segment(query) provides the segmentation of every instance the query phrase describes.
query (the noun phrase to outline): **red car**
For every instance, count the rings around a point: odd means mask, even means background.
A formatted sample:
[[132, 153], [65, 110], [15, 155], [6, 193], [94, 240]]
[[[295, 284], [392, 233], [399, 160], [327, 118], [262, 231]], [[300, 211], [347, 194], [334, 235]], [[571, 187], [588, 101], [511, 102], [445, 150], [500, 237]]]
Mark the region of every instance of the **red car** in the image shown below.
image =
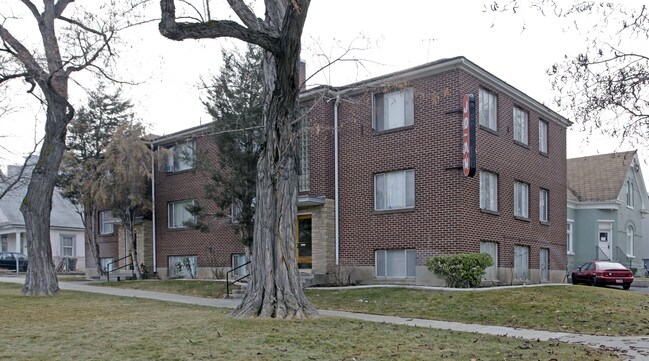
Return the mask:
[[620, 263], [607, 261], [595, 261], [591, 262], [587, 262], [574, 271], [571, 276], [573, 284], [586, 283], [593, 286], [602, 285], [621, 285], [625, 291], [629, 289], [634, 279], [632, 271], [625, 267]]

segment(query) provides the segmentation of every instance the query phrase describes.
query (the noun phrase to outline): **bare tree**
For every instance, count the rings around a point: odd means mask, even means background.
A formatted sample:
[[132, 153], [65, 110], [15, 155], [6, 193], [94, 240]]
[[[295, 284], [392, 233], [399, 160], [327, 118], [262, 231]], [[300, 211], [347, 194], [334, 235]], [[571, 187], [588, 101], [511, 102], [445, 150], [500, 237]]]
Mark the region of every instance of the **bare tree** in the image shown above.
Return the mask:
[[[38, 162], [34, 167], [26, 195], [21, 206], [26, 225], [27, 247], [30, 259], [29, 266], [22, 292], [26, 295], [50, 295], [58, 293], [59, 289], [52, 258], [49, 228], [53, 192], [65, 145], [66, 127], [74, 115], [74, 109], [69, 100], [69, 82], [72, 75], [84, 70], [106, 75], [105, 67], [112, 54], [111, 42], [126, 16], [124, 12], [119, 12], [110, 4], [101, 4], [101, 17], [76, 5], [72, 7], [73, 0], [43, 0], [40, 7], [30, 0], [4, 2], [0, 7], [0, 53], [12, 61], [0, 63], [0, 83], [13, 79], [22, 79], [31, 85], [29, 91], [44, 105], [46, 112], [45, 132]], [[27, 26], [26, 19], [20, 18], [21, 14], [31, 18], [33, 28], [27, 34], [40, 38], [40, 42], [30, 41], [28, 36], [15, 37], [12, 28], [19, 31]], [[119, 2], [123, 6], [131, 1]]]
[[643, 3], [581, 1], [559, 2], [548, 0], [492, 1], [487, 9], [518, 15], [522, 6], [529, 6], [549, 18], [555, 26], [561, 26], [572, 32], [582, 34], [585, 40], [584, 47], [573, 54], [567, 54], [548, 69], [553, 88], [557, 93], [555, 103], [564, 110], [572, 113], [572, 117], [588, 135], [595, 130], [623, 141], [642, 142], [649, 138], [649, 53], [645, 53], [649, 38], [649, 9]]
[[162, 35], [174, 40], [231, 37], [260, 46], [264, 51], [263, 71], [264, 75], [264, 107], [263, 111], [264, 139], [258, 165], [253, 251], [250, 282], [242, 303], [231, 315], [235, 317], [267, 317], [286, 318], [316, 316], [317, 312], [304, 295], [296, 261], [296, 227], [295, 222], [297, 210], [296, 130], [294, 123], [298, 116], [299, 75], [298, 70], [301, 36], [311, 0], [265, 0], [265, 16], [262, 20], [241, 0], [228, 0], [229, 5], [241, 22], [222, 20], [200, 19], [194, 22], [177, 22], [175, 0], [161, 0], [162, 19], [158, 27]]

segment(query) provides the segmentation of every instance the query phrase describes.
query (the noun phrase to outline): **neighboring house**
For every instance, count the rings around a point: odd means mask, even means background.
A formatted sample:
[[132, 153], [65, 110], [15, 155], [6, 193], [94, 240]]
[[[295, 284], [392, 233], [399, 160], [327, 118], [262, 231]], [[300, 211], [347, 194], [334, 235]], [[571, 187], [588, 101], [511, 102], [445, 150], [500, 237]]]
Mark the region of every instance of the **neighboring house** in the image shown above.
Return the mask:
[[642, 240], [647, 229], [642, 226], [647, 217], [649, 205], [645, 185], [636, 151], [623, 152], [568, 159], [568, 189], [567, 194], [568, 204], [567, 231], [568, 273], [585, 262], [600, 259], [617, 261], [628, 267], [642, 270], [643, 259], [649, 259], [649, 246]]
[[[299, 123], [299, 184], [296, 252], [300, 272], [314, 284], [344, 279], [368, 283], [443, 284], [443, 280], [427, 271], [426, 261], [430, 255], [483, 252], [492, 255], [496, 264], [487, 271], [487, 280], [498, 284], [563, 281], [566, 267], [565, 219], [566, 167], [566, 129], [571, 123], [565, 118], [463, 57], [438, 61], [340, 88], [321, 87], [302, 92], [300, 99], [306, 115]], [[204, 200], [206, 176], [192, 170], [193, 165], [184, 154], [208, 154], [211, 161], [218, 161], [208, 124], [154, 139], [151, 144], [155, 149], [166, 148], [173, 156], [158, 161], [154, 170], [153, 194], [155, 206], [151, 244], [152, 268], [161, 278], [186, 275], [210, 276], [215, 268], [222, 271], [241, 264], [244, 250], [232, 229], [229, 217], [211, 220], [208, 234], [184, 227], [182, 223], [190, 217], [185, 206], [196, 201], [209, 210], [214, 205]], [[475, 147], [467, 146], [467, 155], [474, 149], [475, 176], [463, 176], [463, 100], [466, 94], [474, 95]]]
[[[50, 236], [53, 260], [56, 267], [65, 270], [83, 270], [86, 262], [85, 257], [85, 241], [83, 225], [75, 207], [69, 201], [62, 197], [59, 190], [55, 188], [52, 203], [50, 226]], [[29, 256], [26, 243], [26, 231], [24, 219], [19, 209], [27, 190], [27, 181], [17, 185], [0, 200], [0, 250], [5, 251], [19, 252]], [[7, 176], [8, 180], [15, 175], [13, 171], [20, 167], [9, 167]], [[71, 258], [73, 261], [66, 260]]]

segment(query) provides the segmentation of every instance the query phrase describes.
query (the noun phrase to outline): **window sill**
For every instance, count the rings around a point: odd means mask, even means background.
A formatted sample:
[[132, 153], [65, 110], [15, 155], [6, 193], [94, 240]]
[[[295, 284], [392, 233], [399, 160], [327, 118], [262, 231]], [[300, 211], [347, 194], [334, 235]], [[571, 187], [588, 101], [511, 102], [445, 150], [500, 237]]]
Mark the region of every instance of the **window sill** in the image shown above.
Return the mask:
[[519, 141], [515, 140], [514, 139], [514, 144], [515, 144], [529, 150], [530, 149], [529, 145]]
[[113, 233], [100, 233], [99, 236], [102, 237], [106, 237], [115, 235], [115, 232], [111, 232]]
[[566, 253], [568, 254], [566, 255], [569, 255], [573, 256], [576, 254], [572, 251], [570, 251]]
[[484, 213], [496, 216], [500, 216], [500, 212], [487, 209], [484, 209], [482, 208], [480, 209], [481, 213]]
[[403, 213], [414, 212], [415, 210], [415, 208], [414, 207], [410, 207], [408, 208], [389, 209], [385, 210], [374, 210], [374, 214], [378, 215], [379, 214], [384, 214]]
[[166, 172], [164, 171], [160, 172], [162, 173], [169, 176], [173, 175], [182, 174], [186, 173], [191, 172], [195, 169], [192, 168], [187, 169], [170, 172]]
[[170, 231], [176, 231], [189, 230], [193, 228], [188, 227], [167, 227], [167, 230]]
[[482, 125], [479, 126], [480, 129], [485, 131], [486, 132], [496, 136], [500, 136], [499, 135], [497, 131], [498, 130], [494, 130], [486, 126]]
[[549, 156], [547, 152], [545, 152], [539, 151], [539, 154], [544, 157], [547, 158], [549, 158]]
[[626, 254], [627, 258], [631, 259], [635, 259], [636, 257], [633, 255]]
[[379, 136], [380, 135], [389, 134], [407, 130], [413, 129], [415, 125], [405, 125], [407, 126], [402, 126], [400, 127], [377, 131], [378, 130], [373, 129], [373, 135]]
[[514, 216], [514, 219], [517, 220], [527, 222], [529, 223], [530, 221], [530, 219], [525, 217], [518, 216]]
[[626, 208], [632, 210], [635, 208], [632, 206], [627, 205]]
[[539, 223], [544, 226], [550, 226], [549, 222], [545, 221], [540, 221]]
[[416, 278], [416, 276], [406, 276], [402, 277], [396, 276], [376, 276], [373, 278], [381, 280], [415, 280]]

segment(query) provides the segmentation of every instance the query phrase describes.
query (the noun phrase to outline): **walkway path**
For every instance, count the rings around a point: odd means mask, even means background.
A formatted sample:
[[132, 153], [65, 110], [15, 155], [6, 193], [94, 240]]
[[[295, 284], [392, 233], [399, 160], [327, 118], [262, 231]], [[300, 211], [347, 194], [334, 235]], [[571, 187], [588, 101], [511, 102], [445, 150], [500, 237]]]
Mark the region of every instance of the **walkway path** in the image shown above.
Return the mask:
[[[629, 360], [649, 360], [649, 336], [637, 337], [625, 337], [599, 336], [558, 332], [543, 331], [497, 326], [493, 326], [421, 319], [396, 317], [328, 310], [319, 310], [321, 315], [354, 319], [372, 322], [380, 322], [418, 327], [467, 332], [545, 341], [552, 340], [568, 343], [588, 345], [595, 348], [604, 347], [610, 348], [626, 355]], [[240, 300], [232, 299], [212, 299], [150, 291], [92, 286], [87, 284], [74, 282], [59, 282], [59, 287], [64, 290], [87, 292], [127, 297], [133, 297], [213, 307], [230, 308], [236, 307]], [[0, 277], [0, 282], [18, 283], [22, 284], [25, 280], [15, 277]]]

